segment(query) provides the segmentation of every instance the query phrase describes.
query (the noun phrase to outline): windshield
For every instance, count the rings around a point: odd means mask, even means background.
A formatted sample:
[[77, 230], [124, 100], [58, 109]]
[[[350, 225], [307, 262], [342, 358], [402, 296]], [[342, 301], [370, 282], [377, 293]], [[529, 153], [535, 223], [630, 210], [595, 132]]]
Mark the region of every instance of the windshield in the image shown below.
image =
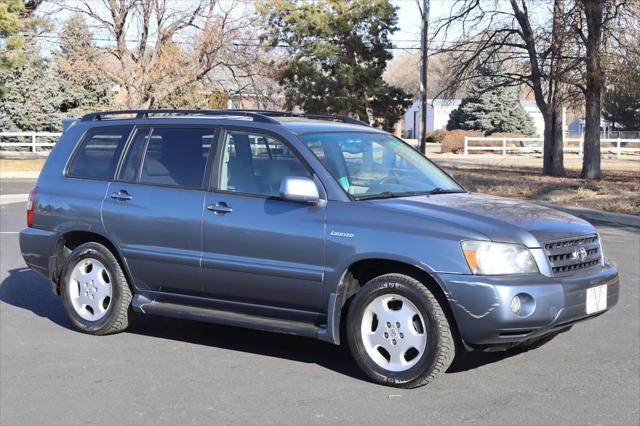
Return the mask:
[[465, 192], [460, 186], [444, 172], [408, 145], [388, 134], [370, 133], [318, 133], [316, 134], [304, 134], [299, 137], [313, 152], [331, 173], [346, 192], [356, 199], [388, 198], [424, 194], [432, 194], [456, 192]]

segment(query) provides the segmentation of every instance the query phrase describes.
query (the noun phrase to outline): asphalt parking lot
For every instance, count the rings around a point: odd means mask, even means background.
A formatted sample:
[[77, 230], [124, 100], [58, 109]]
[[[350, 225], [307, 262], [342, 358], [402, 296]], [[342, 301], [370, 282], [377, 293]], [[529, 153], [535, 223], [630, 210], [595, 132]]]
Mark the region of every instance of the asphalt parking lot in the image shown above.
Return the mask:
[[609, 313], [577, 326], [539, 349], [523, 353], [476, 354], [458, 358], [446, 374], [430, 386], [406, 391], [375, 385], [365, 381], [344, 349], [309, 339], [150, 316], [137, 316], [127, 333], [96, 338], [73, 331], [59, 300], [51, 293], [48, 281], [27, 269], [19, 253], [17, 232], [25, 222], [25, 201], [8, 195], [28, 193], [34, 181], [6, 180], [0, 184], [0, 424], [192, 424], [215, 423], [238, 424], [640, 424], [640, 229], [597, 224], [608, 257], [618, 262], [622, 283], [620, 303]]

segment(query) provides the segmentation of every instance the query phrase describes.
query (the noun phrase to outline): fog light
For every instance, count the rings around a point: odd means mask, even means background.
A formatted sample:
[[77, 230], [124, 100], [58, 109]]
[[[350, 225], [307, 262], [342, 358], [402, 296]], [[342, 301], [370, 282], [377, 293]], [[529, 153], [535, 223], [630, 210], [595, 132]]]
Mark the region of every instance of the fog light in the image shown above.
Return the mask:
[[526, 317], [532, 314], [535, 309], [536, 305], [534, 300], [532, 296], [526, 293], [518, 293], [512, 298], [511, 302], [510, 307], [513, 313], [521, 317]]
[[513, 313], [518, 314], [520, 313], [522, 306], [522, 301], [518, 294], [514, 296], [511, 302], [511, 309]]

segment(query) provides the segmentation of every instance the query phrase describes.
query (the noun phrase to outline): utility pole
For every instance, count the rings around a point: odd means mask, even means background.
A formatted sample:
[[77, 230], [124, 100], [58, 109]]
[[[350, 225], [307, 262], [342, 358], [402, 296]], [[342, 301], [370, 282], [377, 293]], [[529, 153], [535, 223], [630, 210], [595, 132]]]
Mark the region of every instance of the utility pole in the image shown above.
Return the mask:
[[421, 109], [420, 135], [420, 151], [424, 154], [426, 154], [426, 141], [427, 119], [427, 86], [428, 64], [428, 29], [430, 6], [430, 0], [423, 0], [422, 11], [421, 53], [420, 86]]

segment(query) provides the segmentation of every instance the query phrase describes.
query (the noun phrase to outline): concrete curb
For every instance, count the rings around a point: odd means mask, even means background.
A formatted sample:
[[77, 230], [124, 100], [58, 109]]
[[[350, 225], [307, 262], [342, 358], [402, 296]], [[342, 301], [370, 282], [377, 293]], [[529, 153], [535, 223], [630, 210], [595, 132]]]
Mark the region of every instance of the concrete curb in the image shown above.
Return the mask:
[[631, 226], [640, 227], [640, 216], [632, 215], [628, 214], [616, 213], [593, 209], [575, 207], [544, 202], [542, 201], [530, 200], [530, 201], [543, 206], [559, 210], [585, 219], [616, 223], [618, 224]]

